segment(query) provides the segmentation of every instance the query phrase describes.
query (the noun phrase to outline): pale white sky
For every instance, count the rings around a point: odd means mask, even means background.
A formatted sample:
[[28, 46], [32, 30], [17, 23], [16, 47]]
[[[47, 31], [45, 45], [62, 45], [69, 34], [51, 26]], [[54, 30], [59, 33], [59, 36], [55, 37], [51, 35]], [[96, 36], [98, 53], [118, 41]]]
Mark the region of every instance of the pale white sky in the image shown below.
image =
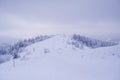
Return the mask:
[[10, 36], [15, 37], [27, 37], [41, 34], [45, 34], [64, 33], [68, 34], [73, 33], [78, 33], [90, 35], [115, 35], [120, 36], [120, 0], [0, 0], [0, 35]]

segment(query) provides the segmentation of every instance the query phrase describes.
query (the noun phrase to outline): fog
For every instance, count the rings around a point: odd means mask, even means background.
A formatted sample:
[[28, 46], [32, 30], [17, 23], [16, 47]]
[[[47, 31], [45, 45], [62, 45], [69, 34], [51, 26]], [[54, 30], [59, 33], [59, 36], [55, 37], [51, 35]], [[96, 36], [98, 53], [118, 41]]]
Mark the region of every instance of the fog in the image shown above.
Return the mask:
[[45, 1], [39, 0], [0, 0], [0, 35], [3, 36], [7, 36], [17, 38], [22, 38], [31, 37], [36, 35], [45, 34], [69, 34], [78, 33], [82, 35], [92, 36], [108, 38], [112, 38], [116, 39], [116, 38], [120, 37], [120, 4], [119, 6], [120, 2], [119, 0], [57, 0], [59, 1], [53, 0], [43, 0]]

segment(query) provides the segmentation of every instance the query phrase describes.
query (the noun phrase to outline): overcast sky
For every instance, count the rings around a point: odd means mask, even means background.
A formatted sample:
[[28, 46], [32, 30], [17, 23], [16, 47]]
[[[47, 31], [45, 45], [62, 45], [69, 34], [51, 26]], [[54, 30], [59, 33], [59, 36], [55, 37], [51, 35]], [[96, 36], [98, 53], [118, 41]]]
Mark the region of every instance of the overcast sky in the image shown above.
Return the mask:
[[49, 33], [47, 34], [60, 33], [68, 33], [66, 34], [73, 33], [77, 33], [95, 35], [119, 35], [120, 37], [120, 0], [0, 0], [0, 35], [10, 36], [17, 37], [26, 37], [40, 34]]

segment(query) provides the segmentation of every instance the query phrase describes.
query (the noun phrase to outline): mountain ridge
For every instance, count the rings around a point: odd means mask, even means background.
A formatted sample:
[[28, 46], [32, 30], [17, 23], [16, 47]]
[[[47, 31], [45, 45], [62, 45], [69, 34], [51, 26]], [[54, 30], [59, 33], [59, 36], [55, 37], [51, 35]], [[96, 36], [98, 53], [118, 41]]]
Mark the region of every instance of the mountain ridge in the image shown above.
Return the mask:
[[[28, 39], [22, 40], [24, 41], [19, 41], [13, 45], [9, 45], [3, 46], [0, 47], [0, 62], [4, 62], [10, 60], [8, 59], [7, 59], [9, 55], [13, 57], [13, 59], [18, 58], [20, 57], [20, 53], [24, 51], [25, 48], [31, 45], [38, 44], [40, 42], [44, 42], [42, 43], [46, 42], [43, 40], [49, 40], [47, 41], [52, 40], [54, 40], [50, 42], [53, 42], [52, 44], [45, 44], [50, 46], [51, 46], [51, 47], [55, 45], [57, 45], [61, 47], [60, 45], [62, 44], [66, 46], [74, 46], [74, 48], [83, 49], [85, 47], [91, 48], [93, 49], [103, 47], [108, 47], [118, 45], [118, 42], [112, 42], [104, 41], [93, 39], [79, 35], [75, 34], [73, 35], [44, 35], [38, 36], [34, 38]], [[48, 52], [46, 48], [46, 52], [45, 50], [46, 54]], [[5, 56], [7, 56], [6, 60], [5, 58], [4, 60]], [[59, 41], [62, 40], [62, 42]], [[64, 44], [62, 43], [63, 41], [64, 43]], [[57, 36], [57, 40], [56, 38]], [[55, 42], [57, 43], [53, 43]]]
[[82, 80], [119, 80], [120, 78], [119, 73], [120, 73], [119, 69], [120, 65], [120, 46], [119, 44], [114, 46], [107, 47], [91, 48], [86, 46], [80, 47], [79, 48], [73, 45], [72, 42], [73, 41], [71, 36], [62, 35], [56, 36], [55, 36], [46, 40], [37, 42], [28, 46], [24, 48], [22, 52], [19, 53], [20, 58], [12, 59], [2, 64], [0, 64], [0, 80]]

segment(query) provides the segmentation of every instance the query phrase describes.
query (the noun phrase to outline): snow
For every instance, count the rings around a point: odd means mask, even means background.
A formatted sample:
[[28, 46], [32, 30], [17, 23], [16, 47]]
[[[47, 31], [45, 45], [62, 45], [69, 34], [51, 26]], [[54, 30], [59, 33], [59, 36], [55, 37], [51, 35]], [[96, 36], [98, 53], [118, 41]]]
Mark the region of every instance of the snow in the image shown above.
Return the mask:
[[29, 46], [25, 48], [24, 52], [21, 53], [21, 58], [15, 59], [16, 60], [11, 60], [5, 63], [1, 64], [0, 65], [0, 80], [120, 80], [120, 44], [115, 46], [100, 48], [93, 49], [86, 47], [85, 47], [82, 49], [75, 48], [74, 46], [68, 44], [70, 41], [69, 36], [61, 35], [59, 35], [41, 42], [36, 43]]

